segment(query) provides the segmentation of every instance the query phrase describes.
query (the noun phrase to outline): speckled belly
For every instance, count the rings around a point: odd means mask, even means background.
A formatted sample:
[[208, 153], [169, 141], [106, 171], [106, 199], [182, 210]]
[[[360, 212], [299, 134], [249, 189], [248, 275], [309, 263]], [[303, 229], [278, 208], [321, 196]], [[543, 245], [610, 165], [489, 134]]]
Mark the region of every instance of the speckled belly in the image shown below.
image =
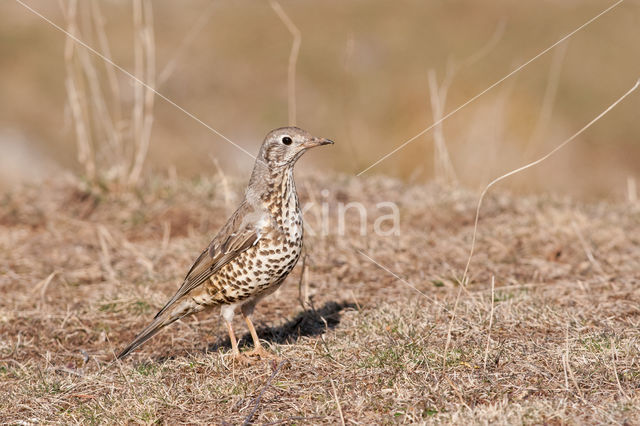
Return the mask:
[[285, 239], [282, 233], [268, 233], [261, 238], [256, 245], [248, 249], [218, 271], [210, 280], [207, 286], [207, 294], [211, 299], [210, 303], [236, 303], [249, 298], [273, 285], [279, 284], [289, 273], [297, 263], [302, 249], [302, 233], [301, 228], [299, 232], [287, 232]]

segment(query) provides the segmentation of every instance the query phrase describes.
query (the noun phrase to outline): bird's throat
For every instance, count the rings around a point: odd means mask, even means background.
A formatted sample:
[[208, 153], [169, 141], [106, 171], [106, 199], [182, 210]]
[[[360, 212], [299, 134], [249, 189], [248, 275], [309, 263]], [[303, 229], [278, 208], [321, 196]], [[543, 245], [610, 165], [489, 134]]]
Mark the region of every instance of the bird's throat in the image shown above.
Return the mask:
[[266, 181], [266, 185], [265, 190], [261, 197], [267, 208], [273, 215], [277, 216], [286, 211], [299, 209], [298, 199], [293, 174], [293, 168], [285, 168], [287, 169], [270, 171], [269, 175]]

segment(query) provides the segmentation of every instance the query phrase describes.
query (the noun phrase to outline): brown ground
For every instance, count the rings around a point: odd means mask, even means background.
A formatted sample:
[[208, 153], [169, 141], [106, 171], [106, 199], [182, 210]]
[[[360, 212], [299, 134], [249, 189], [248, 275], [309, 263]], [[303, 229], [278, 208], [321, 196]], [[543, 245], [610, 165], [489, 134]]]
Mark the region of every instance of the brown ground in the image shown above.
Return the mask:
[[[282, 289], [259, 306], [256, 315], [260, 335], [286, 363], [265, 361], [246, 368], [232, 364], [227, 336], [217, 313], [181, 321], [157, 336], [123, 362], [111, 364], [114, 352], [125, 345], [175, 290], [191, 262], [236, 205], [243, 183], [209, 179], [178, 181], [156, 178], [136, 193], [86, 192], [75, 182], [22, 189], [0, 200], [0, 422], [111, 423], [289, 423], [417, 423], [639, 423], [640, 206], [618, 203], [578, 204], [570, 200], [548, 197], [515, 198], [504, 194], [489, 196], [484, 205], [469, 285], [460, 292], [456, 280], [462, 275], [470, 243], [476, 196], [464, 191], [432, 186], [410, 186], [386, 179], [333, 177], [324, 181], [300, 175], [298, 188], [307, 202], [312, 194], [317, 205], [304, 216], [312, 228], [318, 228], [322, 188], [329, 189], [330, 235], [307, 235], [307, 278], [300, 281], [300, 264]], [[401, 233], [396, 237], [360, 236], [354, 214], [344, 237], [337, 235], [336, 202], [362, 201], [369, 211], [369, 232], [378, 213], [376, 202], [395, 200], [401, 211]], [[244, 344], [251, 341], [238, 317], [237, 328]], [[301, 301], [299, 289], [306, 290], [312, 301]], [[377, 267], [366, 255], [389, 270]], [[496, 278], [492, 296], [491, 276]]]

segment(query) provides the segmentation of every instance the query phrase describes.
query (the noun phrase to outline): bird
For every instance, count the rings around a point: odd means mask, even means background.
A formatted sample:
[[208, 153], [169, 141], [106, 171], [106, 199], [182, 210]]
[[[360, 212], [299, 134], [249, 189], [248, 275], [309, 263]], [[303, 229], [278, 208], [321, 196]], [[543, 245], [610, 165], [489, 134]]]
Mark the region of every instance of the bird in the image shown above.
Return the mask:
[[[189, 269], [180, 287], [153, 319], [116, 358], [122, 359], [155, 335], [162, 329], [185, 316], [210, 310], [218, 305], [227, 328], [234, 358], [246, 363], [252, 357], [267, 358], [272, 356], [261, 344], [251, 318], [255, 307], [258, 302], [278, 289], [296, 264], [301, 254], [303, 242], [303, 219], [295, 184], [293, 171], [295, 163], [308, 149], [335, 143], [329, 139], [315, 137], [299, 127], [282, 127], [268, 132], [261, 146], [242, 202]], [[237, 308], [239, 308], [251, 334], [254, 350], [240, 354], [232, 323]]]

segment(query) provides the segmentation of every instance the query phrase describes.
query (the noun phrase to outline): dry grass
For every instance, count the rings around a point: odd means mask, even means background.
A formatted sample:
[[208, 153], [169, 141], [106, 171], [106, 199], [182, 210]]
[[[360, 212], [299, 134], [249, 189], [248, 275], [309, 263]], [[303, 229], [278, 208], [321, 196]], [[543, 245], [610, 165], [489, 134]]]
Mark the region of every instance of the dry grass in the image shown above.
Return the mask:
[[[298, 184], [305, 200], [327, 187], [332, 213], [338, 202], [361, 201], [374, 216], [377, 201], [396, 200], [402, 215], [399, 237], [360, 236], [357, 220], [349, 221], [347, 235], [307, 236], [306, 279], [300, 280], [300, 265], [279, 293], [258, 306], [259, 335], [288, 363], [263, 362], [244, 369], [230, 363], [228, 339], [216, 313], [180, 321], [122, 363], [110, 364], [115, 350], [125, 345], [174, 291], [193, 258], [232, 211], [245, 182], [204, 179], [186, 181], [157, 178], [146, 183], [138, 192], [121, 194], [86, 192], [76, 182], [23, 189], [3, 198], [0, 207], [0, 373], [4, 396], [0, 401], [0, 422], [113, 423], [293, 423], [469, 423], [640, 423], [639, 396], [638, 333], [640, 290], [640, 206], [605, 202], [584, 205], [553, 197], [514, 198], [502, 193], [485, 199], [475, 255], [470, 268], [470, 285], [463, 291], [453, 319], [452, 312], [471, 237], [476, 197], [470, 193], [433, 186], [410, 186], [384, 178], [358, 179], [336, 176], [324, 180], [300, 175]], [[416, 287], [426, 298], [370, 262], [360, 250]], [[312, 296], [303, 311], [297, 283]], [[310, 226], [317, 223], [320, 207], [305, 214]], [[244, 343], [250, 342], [239, 320], [237, 325]], [[452, 337], [445, 356], [449, 327]]]
[[[101, 181], [118, 186], [134, 186], [138, 184], [148, 152], [151, 137], [156, 79], [155, 62], [155, 46], [151, 3], [146, 0], [132, 0], [134, 35], [133, 41], [134, 71], [131, 75], [133, 88], [122, 89], [118, 73], [123, 70], [112, 61], [109, 39], [105, 31], [105, 20], [97, 3], [92, 3], [85, 12], [84, 23], [78, 16], [78, 0], [70, 0], [62, 7], [67, 23], [67, 33], [64, 56], [66, 73], [65, 85], [74, 128], [79, 163], [82, 167], [87, 178], [92, 181]], [[79, 30], [83, 25], [90, 28], [89, 34], [95, 33], [101, 43], [97, 51], [103, 57], [97, 58], [77, 41], [88, 38], [88, 34], [82, 34]], [[130, 110], [130, 117], [123, 116]], [[104, 90], [103, 85], [108, 86], [109, 90]], [[126, 100], [130, 95], [132, 102]], [[93, 62], [98, 59], [98, 66]]]
[[[549, 2], [496, 0], [490, 4], [469, 0], [458, 2], [406, 2], [401, 5], [386, 1], [350, 2], [330, 1], [313, 8], [293, 0], [278, 0], [301, 33], [302, 42], [296, 67], [297, 123], [304, 128], [338, 142], [331, 152], [317, 153], [306, 161], [346, 173], [357, 173], [432, 123], [437, 114], [430, 102], [429, 70], [436, 70], [440, 89], [446, 77], [448, 60], [458, 65], [442, 111], [445, 115], [607, 7], [612, 1]], [[637, 50], [636, 3], [627, 1], [571, 38], [563, 61], [563, 44], [442, 124], [446, 145], [459, 182], [474, 188], [553, 147], [639, 78], [640, 55], [628, 54]], [[288, 122], [290, 100], [292, 35], [267, 3], [194, 1], [191, 8], [172, 1], [153, 1], [158, 78], [155, 89], [254, 154], [265, 132]], [[14, 138], [0, 138], [2, 154], [14, 144], [29, 150], [33, 166], [13, 169], [16, 179], [43, 168], [41, 156], [64, 169], [86, 172], [77, 163], [73, 111], [66, 106], [65, 36], [12, 0], [3, 11], [6, 24], [0, 26], [0, 89], [4, 102], [0, 102], [0, 128], [19, 134]], [[559, 162], [547, 164], [527, 176], [504, 183], [515, 190], [545, 190], [550, 187], [582, 197], [625, 194], [627, 178], [640, 180], [636, 118], [640, 100], [636, 95], [562, 155]], [[225, 164], [225, 172], [243, 171], [251, 167], [250, 158], [156, 95], [152, 139], [145, 165], [158, 172], [174, 166], [181, 175], [190, 177], [209, 172], [211, 151]], [[140, 33], [134, 29], [131, 1], [79, 2], [77, 36], [138, 77], [150, 81], [144, 70], [138, 75], [133, 45]], [[125, 161], [119, 161], [110, 141], [98, 146], [96, 170], [133, 164], [133, 123], [134, 85], [129, 77], [105, 66], [101, 60], [76, 45], [73, 62], [82, 69], [95, 68], [101, 88], [81, 78], [86, 97], [101, 89], [113, 122], [121, 132]], [[437, 176], [433, 131], [378, 166], [376, 172], [426, 181]], [[66, 29], [68, 23], [58, 1], [32, 0], [24, 2]], [[93, 100], [82, 111], [97, 126], [91, 140], [100, 145], [106, 120], [93, 120]], [[8, 152], [0, 158], [0, 168], [6, 169], [18, 161]], [[99, 5], [102, 19], [85, 21], [94, 5]]]

